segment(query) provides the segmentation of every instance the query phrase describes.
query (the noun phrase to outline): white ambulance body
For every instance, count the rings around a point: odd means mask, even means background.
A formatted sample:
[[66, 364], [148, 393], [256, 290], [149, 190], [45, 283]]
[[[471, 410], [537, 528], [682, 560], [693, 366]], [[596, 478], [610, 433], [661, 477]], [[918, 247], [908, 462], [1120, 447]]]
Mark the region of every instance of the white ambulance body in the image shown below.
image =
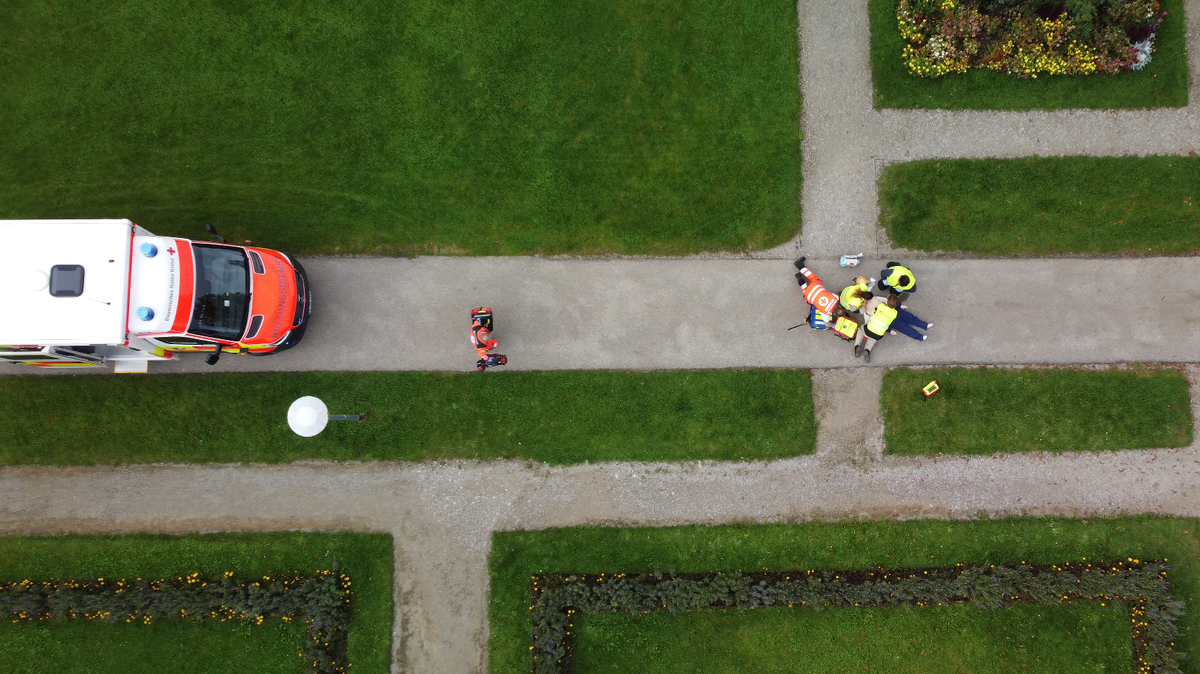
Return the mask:
[[128, 220], [104, 220], [0, 220], [0, 361], [43, 367], [80, 367], [113, 365], [116, 372], [146, 372], [149, 361], [172, 359], [180, 351], [209, 351], [211, 363], [221, 352], [263, 355], [292, 347], [303, 334], [312, 305], [304, 270], [292, 258], [272, 250], [156, 236]]

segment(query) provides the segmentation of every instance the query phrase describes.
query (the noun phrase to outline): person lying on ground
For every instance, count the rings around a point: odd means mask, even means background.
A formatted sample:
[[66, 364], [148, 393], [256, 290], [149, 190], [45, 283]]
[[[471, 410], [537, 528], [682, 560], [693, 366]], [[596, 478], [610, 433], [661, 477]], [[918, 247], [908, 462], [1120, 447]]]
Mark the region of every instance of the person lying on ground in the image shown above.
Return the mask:
[[922, 320], [907, 310], [907, 305], [901, 304], [897, 309], [897, 315], [891, 326], [891, 334], [895, 335], [897, 332], [919, 341], [926, 341], [927, 335], [922, 334], [916, 329], [927, 330], [931, 328], [933, 324]]

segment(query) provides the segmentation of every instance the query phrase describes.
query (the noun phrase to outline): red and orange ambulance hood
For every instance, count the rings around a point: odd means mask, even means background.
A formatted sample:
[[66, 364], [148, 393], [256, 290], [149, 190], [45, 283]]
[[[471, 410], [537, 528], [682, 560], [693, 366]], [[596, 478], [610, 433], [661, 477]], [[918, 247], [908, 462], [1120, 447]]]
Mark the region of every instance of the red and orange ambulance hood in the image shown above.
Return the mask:
[[184, 335], [252, 348], [276, 345], [301, 324], [306, 313], [303, 276], [285, 254], [263, 248], [193, 242], [188, 240], [139, 234], [133, 237], [130, 280], [129, 331], [135, 336]]

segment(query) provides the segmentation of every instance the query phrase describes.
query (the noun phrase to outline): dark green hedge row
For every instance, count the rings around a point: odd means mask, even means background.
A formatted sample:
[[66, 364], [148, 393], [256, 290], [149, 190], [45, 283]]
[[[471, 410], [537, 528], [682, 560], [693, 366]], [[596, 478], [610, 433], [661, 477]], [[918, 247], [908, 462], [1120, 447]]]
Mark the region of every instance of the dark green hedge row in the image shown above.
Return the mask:
[[155, 580], [141, 578], [112, 580], [99, 578], [94, 581], [26, 580], [0, 584], [0, 613], [15, 621], [35, 621], [81, 619], [151, 623], [156, 620], [217, 618], [223, 620], [241, 620], [260, 625], [267, 617], [278, 617], [286, 621], [299, 619], [305, 622], [308, 635], [300, 651], [317, 674], [339, 674], [347, 671], [346, 656], [352, 597], [350, 577], [339, 572], [336, 563], [332, 569], [305, 576], [295, 573], [285, 576], [268, 575], [256, 580], [236, 580], [231, 571], [216, 579], [200, 578], [198, 574]]
[[580, 615], [619, 611], [646, 613], [663, 610], [674, 613], [707, 608], [747, 609], [774, 606], [823, 608], [830, 607], [864, 607], [905, 604], [921, 606], [969, 603], [983, 609], [999, 609], [1017, 602], [1050, 606], [1071, 601], [1118, 601], [1130, 607], [1135, 674], [1179, 674], [1184, 654], [1173, 650], [1178, 623], [1186, 604], [1175, 600], [1167, 583], [1167, 564], [1130, 559], [1124, 562], [1068, 563], [1060, 565], [963, 566], [900, 570], [879, 568], [860, 571], [798, 571], [789, 573], [633, 574], [596, 574], [533, 576], [531, 589], [533, 671], [537, 674], [558, 674], [570, 671], [573, 620]]

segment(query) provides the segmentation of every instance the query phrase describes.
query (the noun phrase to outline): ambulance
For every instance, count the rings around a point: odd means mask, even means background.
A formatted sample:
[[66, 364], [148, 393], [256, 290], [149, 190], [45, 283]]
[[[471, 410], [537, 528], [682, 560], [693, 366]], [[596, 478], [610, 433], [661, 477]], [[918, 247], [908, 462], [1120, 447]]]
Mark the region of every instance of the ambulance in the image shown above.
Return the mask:
[[302, 339], [312, 312], [312, 294], [304, 268], [292, 257], [272, 249], [228, 244], [210, 225], [205, 225], [217, 242], [203, 242], [155, 235], [128, 220], [0, 220], [0, 361], [43, 368], [112, 366], [117, 373], [147, 372], [149, 362], [170, 360], [185, 352], [208, 352], [207, 363], [215, 365], [222, 353], [262, 356], [290, 349]]

